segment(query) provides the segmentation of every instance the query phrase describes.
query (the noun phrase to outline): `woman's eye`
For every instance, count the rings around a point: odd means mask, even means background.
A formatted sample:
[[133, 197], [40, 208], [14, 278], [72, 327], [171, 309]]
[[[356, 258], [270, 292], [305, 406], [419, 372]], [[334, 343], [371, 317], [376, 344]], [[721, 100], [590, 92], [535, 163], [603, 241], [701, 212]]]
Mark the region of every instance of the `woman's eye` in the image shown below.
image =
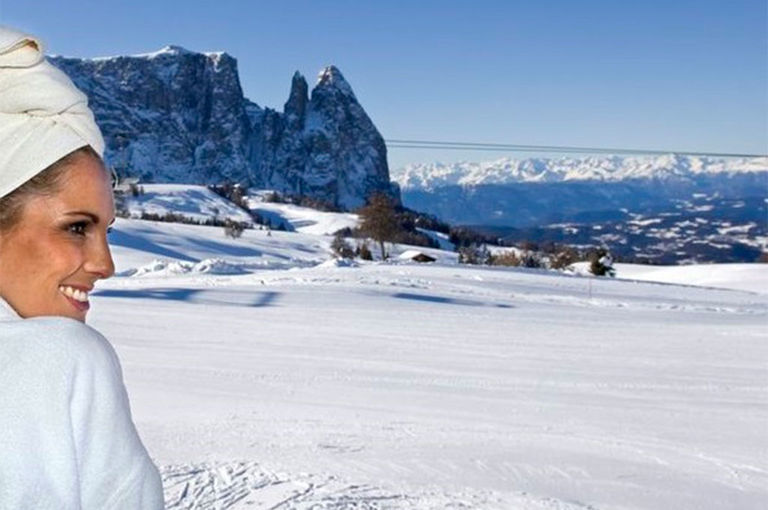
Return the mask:
[[87, 228], [87, 222], [77, 222], [69, 225], [69, 232], [76, 235], [85, 235]]

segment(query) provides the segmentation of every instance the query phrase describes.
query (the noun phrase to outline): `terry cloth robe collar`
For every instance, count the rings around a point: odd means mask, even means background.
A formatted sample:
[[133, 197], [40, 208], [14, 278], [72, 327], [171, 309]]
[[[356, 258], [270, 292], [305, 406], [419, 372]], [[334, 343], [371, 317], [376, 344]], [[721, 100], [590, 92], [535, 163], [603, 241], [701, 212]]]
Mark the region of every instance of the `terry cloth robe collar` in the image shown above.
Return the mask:
[[21, 318], [12, 307], [0, 296], [0, 321], [17, 320]]

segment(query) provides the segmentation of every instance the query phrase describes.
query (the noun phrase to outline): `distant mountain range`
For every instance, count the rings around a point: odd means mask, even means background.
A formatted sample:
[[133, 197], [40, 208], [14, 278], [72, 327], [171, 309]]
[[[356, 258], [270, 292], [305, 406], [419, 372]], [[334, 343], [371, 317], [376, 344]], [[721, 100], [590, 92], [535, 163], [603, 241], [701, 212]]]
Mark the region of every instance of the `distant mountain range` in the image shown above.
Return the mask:
[[51, 57], [51, 62], [66, 72], [87, 95], [106, 140], [106, 160], [123, 174], [141, 177], [145, 182], [211, 184], [227, 181], [315, 198], [342, 208], [354, 208], [363, 204], [372, 193], [384, 192], [399, 200], [398, 189], [390, 183], [385, 144], [380, 134], [357, 100], [351, 87], [337, 68], [331, 66], [322, 70], [310, 94], [305, 78], [296, 72], [283, 112], [261, 107], [243, 96], [235, 58], [225, 53], [195, 53], [176, 46], [169, 46], [157, 52], [143, 55], [88, 59]]
[[401, 186], [404, 205], [427, 212], [453, 223], [510, 227], [528, 227], [560, 222], [619, 219], [623, 210], [642, 212], [674, 207], [675, 200], [685, 200], [697, 193], [714, 194], [727, 198], [768, 197], [768, 158], [728, 160], [671, 155], [658, 157], [625, 157], [611, 156], [576, 158], [515, 160], [506, 158], [487, 163], [472, 163], [412, 165], [393, 172], [393, 178]]
[[729, 160], [701, 157], [692, 157], [670, 154], [656, 157], [595, 156], [580, 158], [562, 158], [556, 159], [540, 158], [520, 159], [504, 158], [489, 162], [462, 162], [450, 164], [434, 163], [408, 165], [393, 172], [393, 179], [406, 191], [431, 191], [439, 188], [453, 186], [474, 187], [488, 185], [502, 185], [520, 183], [555, 183], [577, 181], [590, 181], [613, 182], [643, 179], [694, 179], [704, 175], [722, 173], [733, 174], [768, 171], [768, 157]]
[[626, 257], [664, 262], [753, 260], [765, 251], [767, 232], [765, 202], [768, 197], [768, 158], [730, 160], [672, 155], [653, 157], [594, 156], [581, 158], [502, 159], [486, 163], [426, 164], [410, 165], [393, 172], [391, 183], [385, 142], [357, 99], [350, 85], [335, 66], [322, 69], [312, 90], [298, 71], [293, 77], [283, 112], [260, 106], [242, 95], [236, 60], [226, 53], [195, 53], [174, 45], [150, 54], [89, 59], [50, 57], [53, 64], [63, 69], [88, 96], [107, 143], [105, 159], [123, 175], [138, 176], [147, 183], [217, 184], [226, 181], [313, 198], [349, 211], [363, 204], [371, 194], [383, 191], [410, 208], [432, 214], [447, 222], [486, 229], [510, 240], [554, 241], [583, 246], [606, 245]]
[[411, 165], [394, 172], [394, 178], [401, 186], [405, 206], [433, 214], [450, 223], [467, 225], [508, 242], [559, 243], [583, 248], [606, 247], [624, 260], [658, 263], [727, 262], [752, 262], [764, 256], [768, 243], [768, 158], [722, 160], [710, 158], [670, 155], [658, 157], [621, 157], [613, 156], [549, 159], [505, 159], [484, 163], [472, 163]]

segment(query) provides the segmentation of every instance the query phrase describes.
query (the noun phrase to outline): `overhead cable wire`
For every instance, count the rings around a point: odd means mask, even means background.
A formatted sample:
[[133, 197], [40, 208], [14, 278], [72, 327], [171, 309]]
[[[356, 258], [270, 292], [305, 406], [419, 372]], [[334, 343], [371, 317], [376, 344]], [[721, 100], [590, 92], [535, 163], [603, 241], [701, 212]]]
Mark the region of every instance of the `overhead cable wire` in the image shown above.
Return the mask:
[[648, 155], [665, 155], [674, 154], [690, 156], [701, 156], [731, 158], [746, 158], [767, 157], [767, 154], [728, 153], [718, 152], [690, 151], [643, 149], [586, 147], [570, 146], [509, 144], [463, 142], [390, 139], [384, 141], [389, 148], [426, 149], [481, 151], [524, 152], [541, 152], [564, 153]]

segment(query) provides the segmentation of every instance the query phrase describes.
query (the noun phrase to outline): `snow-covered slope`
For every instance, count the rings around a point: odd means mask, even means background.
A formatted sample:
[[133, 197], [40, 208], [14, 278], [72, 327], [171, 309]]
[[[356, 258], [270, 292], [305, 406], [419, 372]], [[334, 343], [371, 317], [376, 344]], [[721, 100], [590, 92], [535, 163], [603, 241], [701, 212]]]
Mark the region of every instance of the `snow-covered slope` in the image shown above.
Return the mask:
[[[118, 218], [110, 235], [110, 243], [116, 259], [117, 276], [136, 277], [193, 275], [201, 273], [220, 274], [243, 274], [261, 270], [290, 269], [313, 267], [333, 260], [330, 235], [317, 235], [298, 232], [289, 232], [254, 229], [246, 230], [238, 240], [228, 238], [221, 227], [130, 220]], [[457, 253], [435, 249], [418, 247], [418, 250], [435, 258], [443, 264], [456, 264]], [[389, 246], [393, 258], [414, 247], [403, 245]], [[321, 215], [319, 220], [305, 220], [315, 225], [307, 228], [322, 230], [324, 219]]]
[[146, 184], [139, 187], [142, 192], [136, 196], [126, 195], [126, 208], [131, 217], [139, 218], [147, 214], [163, 217], [169, 214], [180, 215], [188, 220], [200, 223], [216, 219], [223, 220], [227, 219], [238, 222], [252, 224], [253, 220], [247, 212], [237, 207], [229, 201], [221, 197], [204, 186], [176, 184]]
[[768, 265], [744, 264], [709, 264], [678, 266], [654, 266], [619, 263], [615, 265], [618, 275], [622, 278], [627, 279], [696, 286], [731, 289], [759, 293], [768, 294]]
[[286, 230], [317, 235], [332, 235], [338, 231], [347, 228], [353, 229], [359, 225], [359, 219], [356, 214], [319, 211], [311, 208], [281, 203], [273, 203], [263, 200], [265, 193], [258, 194], [254, 193], [249, 199], [249, 208], [263, 218], [268, 219], [273, 228], [282, 228]]
[[671, 154], [666, 156], [646, 157], [596, 156], [581, 158], [542, 158], [520, 159], [507, 158], [486, 162], [462, 162], [451, 164], [434, 163], [408, 165], [392, 172], [392, 178], [405, 190], [431, 190], [448, 186], [464, 186], [468, 187], [520, 183], [547, 183], [594, 180], [605, 182], [613, 182], [631, 179], [648, 179], [689, 178], [704, 174], [725, 173], [768, 172], [768, 158], [760, 158], [727, 160], [703, 157], [690, 157]]
[[[136, 187], [142, 192], [135, 196], [129, 193], [125, 195], [125, 207], [130, 216], [135, 219], [150, 215], [162, 218], [168, 215], [179, 216], [185, 221], [203, 224], [227, 220], [254, 225], [254, 219], [250, 214], [204, 186], [181, 184], [144, 184]], [[248, 200], [249, 209], [261, 218], [269, 221], [272, 228], [320, 236], [331, 235], [344, 228], [356, 228], [360, 220], [356, 214], [337, 212], [324, 212], [312, 208], [282, 203], [274, 203], [264, 200], [273, 190], [254, 190]]]
[[[162, 469], [169, 508], [404, 509], [640, 509], [763, 508], [768, 495], [768, 461], [765, 457], [768, 385], [764, 376], [768, 357], [768, 296], [738, 291], [563, 275], [544, 271], [460, 266], [452, 258], [436, 263], [359, 263], [344, 268], [330, 262], [329, 237], [298, 233], [247, 230], [239, 240], [226, 239], [219, 228], [120, 219], [112, 235], [118, 269], [127, 275], [102, 282], [93, 296], [92, 324], [108, 336], [120, 355], [136, 422], [149, 450]], [[764, 281], [767, 265], [746, 265], [738, 280]], [[152, 266], [140, 274], [126, 270]], [[713, 276], [724, 268], [707, 266]], [[238, 271], [219, 270], [239, 265]]]

